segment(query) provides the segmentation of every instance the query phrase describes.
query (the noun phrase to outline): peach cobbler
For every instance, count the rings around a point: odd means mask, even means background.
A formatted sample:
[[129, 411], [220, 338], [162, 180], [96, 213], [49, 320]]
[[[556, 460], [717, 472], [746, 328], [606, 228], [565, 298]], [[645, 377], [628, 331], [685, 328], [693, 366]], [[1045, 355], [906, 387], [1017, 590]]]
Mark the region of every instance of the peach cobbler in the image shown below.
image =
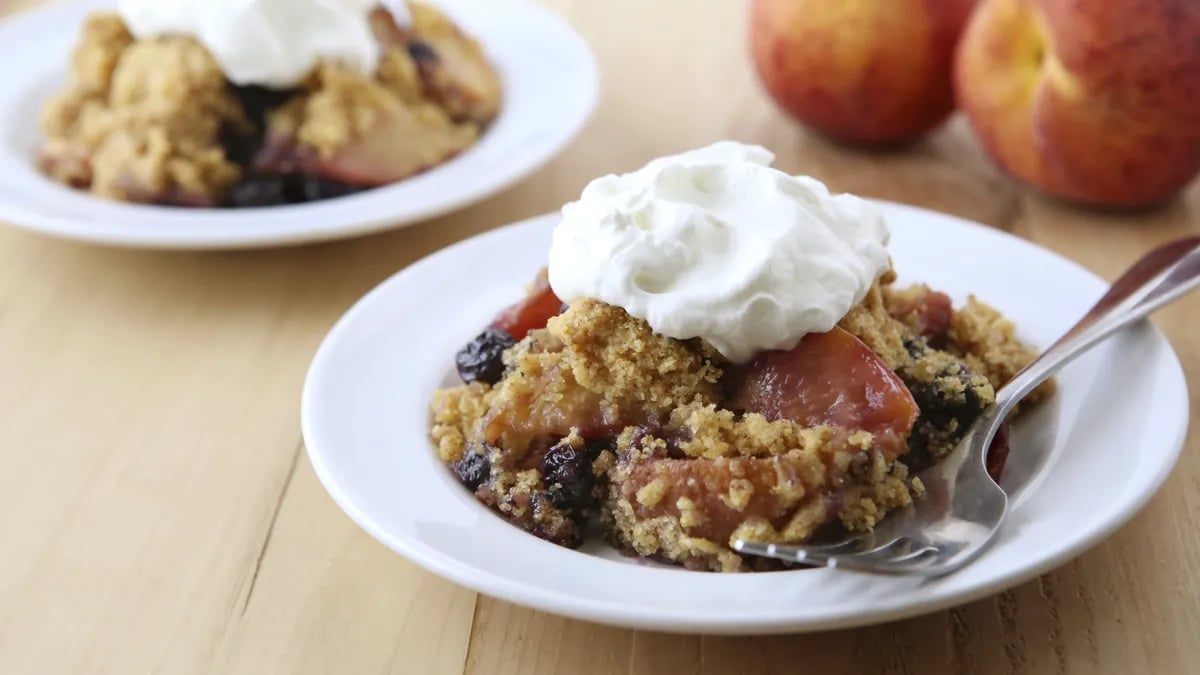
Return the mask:
[[[889, 234], [872, 204], [847, 195], [831, 195], [813, 179], [789, 176], [770, 167], [771, 155], [760, 148], [727, 142], [653, 162], [635, 173], [605, 177], [590, 184], [579, 201], [565, 207], [550, 250], [550, 261], [524, 299], [506, 309], [456, 356], [463, 384], [435, 393], [431, 434], [439, 454], [469, 491], [514, 525], [551, 542], [573, 547], [594, 527], [629, 554], [705, 570], [733, 571], [766, 567], [768, 561], [742, 558], [729, 547], [732, 539], [796, 543], [839, 529], [868, 530], [890, 511], [904, 507], [924, 494], [916, 472], [941, 458], [994, 397], [995, 391], [1033, 357], [998, 311], [973, 298], [955, 308], [947, 295], [921, 285], [898, 289], [885, 246]], [[988, 464], [993, 476], [1002, 471], [1005, 447], [995, 447]]]
[[255, 0], [121, 0], [117, 12], [91, 15], [72, 54], [68, 84], [46, 104], [42, 125], [45, 137], [38, 161], [43, 172], [56, 181], [112, 199], [175, 206], [267, 206], [306, 202], [344, 195], [394, 182], [440, 164], [472, 145], [497, 114], [501, 97], [500, 79], [477, 42], [431, 5], [401, 0], [292, 0], [288, 4]]

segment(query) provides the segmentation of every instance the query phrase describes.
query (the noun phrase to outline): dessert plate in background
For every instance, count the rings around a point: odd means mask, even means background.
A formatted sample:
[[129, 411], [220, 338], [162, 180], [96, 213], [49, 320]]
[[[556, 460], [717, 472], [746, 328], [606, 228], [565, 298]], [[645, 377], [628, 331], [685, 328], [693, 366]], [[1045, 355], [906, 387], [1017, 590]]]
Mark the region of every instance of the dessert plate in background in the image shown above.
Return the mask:
[[41, 141], [40, 121], [43, 104], [65, 81], [68, 60], [87, 13], [114, 8], [115, 0], [66, 0], [0, 22], [0, 39], [6, 61], [22, 66], [6, 69], [0, 88], [0, 221], [48, 234], [92, 242], [125, 246], [187, 249], [248, 248], [342, 238], [402, 226], [458, 209], [501, 191], [546, 163], [580, 130], [597, 102], [599, 73], [587, 43], [562, 20], [526, 0], [430, 0], [479, 40], [503, 80], [504, 98], [499, 116], [477, 143], [458, 156], [426, 172], [383, 187], [348, 196], [306, 204], [264, 208], [190, 209], [129, 204], [103, 199], [53, 182], [38, 171], [34, 161]]
[[[1188, 396], [1181, 367], [1164, 335], [1143, 323], [1105, 342], [1061, 371], [1057, 395], [1015, 424], [1003, 485], [1012, 497], [1010, 514], [994, 546], [967, 568], [939, 580], [873, 576], [841, 570], [818, 569], [738, 574], [706, 573], [638, 562], [596, 542], [578, 551], [559, 547], [517, 529], [478, 503], [438, 459], [428, 438], [430, 398], [435, 389], [457, 382], [453, 354], [500, 310], [522, 295], [524, 285], [544, 263], [557, 213], [483, 234], [440, 251], [396, 274], [361, 300], [332, 329], [313, 360], [304, 389], [301, 423], [310, 459], [325, 488], [354, 521], [386, 545], [434, 573], [478, 591], [522, 605], [586, 620], [645, 629], [710, 633], [756, 633], [819, 630], [892, 620], [970, 601], [1022, 582], [1061, 564], [1103, 539], [1138, 511], [1165, 479], [1180, 453], [1187, 426]], [[972, 292], [1014, 320], [1024, 341], [1044, 347], [1069, 327], [1108, 289], [1104, 282], [1075, 263], [1019, 238], [950, 216], [882, 202], [893, 235], [889, 248], [902, 282], [926, 282], [961, 302]]]

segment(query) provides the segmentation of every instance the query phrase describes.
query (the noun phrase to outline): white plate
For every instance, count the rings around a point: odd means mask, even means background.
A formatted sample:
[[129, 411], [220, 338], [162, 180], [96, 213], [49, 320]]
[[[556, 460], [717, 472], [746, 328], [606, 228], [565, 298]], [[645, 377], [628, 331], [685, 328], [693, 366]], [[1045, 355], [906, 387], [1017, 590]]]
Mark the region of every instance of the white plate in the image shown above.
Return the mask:
[[585, 41], [560, 19], [524, 0], [432, 0], [481, 41], [503, 80], [505, 98], [498, 118], [476, 145], [443, 165], [400, 182], [351, 196], [302, 205], [230, 210], [172, 208], [127, 204], [93, 197], [45, 179], [33, 164], [41, 140], [40, 119], [43, 103], [65, 82], [67, 62], [87, 13], [115, 6], [113, 0], [76, 0], [51, 4], [0, 24], [0, 37], [5, 63], [0, 89], [0, 221], [63, 237], [114, 245], [165, 248], [244, 248], [342, 238], [410, 224], [477, 202], [513, 184], [547, 162], [578, 132], [594, 108], [599, 87], [595, 61]]
[[[556, 215], [552, 214], [488, 233], [447, 248], [405, 269], [368, 294], [338, 322], [317, 352], [307, 377], [302, 406], [303, 431], [311, 462], [327, 490], [352, 519], [386, 545], [434, 573], [481, 592], [530, 607], [592, 621], [649, 629], [713, 633], [754, 633], [817, 630], [884, 621], [935, 610], [997, 592], [1061, 564], [1116, 530], [1148, 500], [1174, 466], [1186, 432], [1188, 401], [1183, 372], [1166, 338], [1150, 324], [1139, 325], [1103, 344], [1062, 371], [1056, 398], [1017, 425], [1004, 484], [1014, 496], [1011, 513], [995, 546], [960, 573], [930, 582], [825, 569], [726, 575], [638, 564], [597, 543], [582, 552], [554, 546], [512, 527], [474, 500], [438, 461], [427, 437], [429, 397], [436, 388], [456, 382], [452, 355], [502, 307], [520, 296], [522, 287], [543, 263]], [[1071, 325], [1106, 289], [1106, 284], [1076, 264], [1021, 239], [953, 217], [895, 204], [883, 204], [893, 231], [891, 251], [903, 281], [925, 281], [961, 300], [970, 292], [994, 304], [1019, 323], [1021, 337], [1045, 346]]]

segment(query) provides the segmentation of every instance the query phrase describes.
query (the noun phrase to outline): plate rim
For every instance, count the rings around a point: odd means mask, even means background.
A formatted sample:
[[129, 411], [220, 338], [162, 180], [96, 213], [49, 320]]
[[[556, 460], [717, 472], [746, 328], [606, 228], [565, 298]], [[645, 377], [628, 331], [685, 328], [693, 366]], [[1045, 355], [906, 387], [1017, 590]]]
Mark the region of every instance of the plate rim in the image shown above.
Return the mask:
[[[1137, 515], [1158, 492], [1177, 464], [1188, 432], [1190, 396], [1182, 366], [1168, 338], [1151, 321], [1145, 324], [1149, 337], [1165, 350], [1166, 364], [1180, 394], [1164, 415], [1167, 419], [1178, 418], [1168, 451], [1144, 484], [1144, 490], [1082, 538], [1035, 565], [1005, 568], [989, 580], [936, 599], [917, 599], [876, 612], [850, 612], [830, 618], [811, 619], [768, 614], [716, 619], [681, 615], [677, 610], [641, 606], [632, 611], [617, 602], [580, 601], [557, 591], [548, 591], [469, 565], [435, 548], [410, 542], [391, 533], [362, 511], [332, 474], [317, 441], [314, 409], [317, 383], [335, 345], [352, 324], [385, 289], [426, 267], [439, 265], [476, 241], [557, 217], [559, 212], [549, 212], [492, 229], [456, 242], [397, 271], [358, 299], [332, 326], [315, 353], [306, 376], [301, 397], [301, 424], [306, 454], [322, 486], [350, 519], [380, 543], [432, 574], [479, 593], [544, 612], [612, 626], [692, 634], [770, 634], [810, 632], [876, 624], [924, 614], [978, 600], [1038, 576], [1073, 559], [1102, 542]], [[933, 217], [953, 220], [957, 226], [983, 230], [1049, 254], [1106, 287], [1109, 283], [1078, 263], [1054, 251], [1014, 234], [954, 215], [881, 199], [870, 199], [877, 204], [921, 218]], [[710, 575], [674, 568], [666, 571], [674, 575]]]
[[[59, 239], [124, 248], [170, 250], [224, 250], [269, 248], [346, 239], [417, 225], [476, 204], [508, 190], [558, 157], [580, 134], [595, 113], [601, 93], [601, 75], [596, 55], [585, 38], [560, 16], [529, 0], [494, 0], [527, 16], [535, 16], [542, 26], [552, 26], [557, 39], [569, 41], [577, 68], [570, 74], [579, 81], [574, 87], [584, 95], [573, 97], [571, 112], [544, 142], [534, 145], [534, 153], [522, 153], [523, 159], [506, 163], [511, 169], [495, 179], [461, 181], [461, 188], [428, 201], [419, 208], [400, 212], [379, 205], [397, 202], [396, 190], [406, 188], [409, 181], [433, 174], [443, 167], [457, 161], [470, 162], [470, 149], [429, 171], [347, 197], [304, 204], [265, 208], [180, 210], [173, 208], [108, 200], [58, 185], [41, 175], [43, 187], [70, 190], [83, 206], [92, 202], [110, 214], [102, 221], [90, 221], [65, 213], [48, 212], [41, 204], [30, 206], [0, 196], [0, 222], [14, 228]], [[65, 0], [31, 8], [0, 20], [0, 34], [38, 23], [111, 7], [113, 0]], [[290, 222], [241, 231], [204, 233], [204, 217], [252, 219], [270, 214], [290, 218]], [[126, 222], [124, 215], [141, 219], [185, 216], [189, 222], [148, 226]], [[461, 0], [428, 0], [447, 7], [456, 18], [460, 9], [475, 6]], [[7, 161], [31, 162], [0, 146], [0, 155]], [[485, 51], [496, 54], [484, 35], [477, 35]], [[41, 67], [40, 73], [60, 73], [62, 65]], [[0, 89], [30, 84], [27, 80], [11, 84], [0, 83]], [[505, 96], [515, 89], [513, 79], [504, 83]], [[40, 60], [48, 55], [34, 50], [28, 54]], [[463, 21], [474, 35], [470, 16]], [[481, 142], [496, 129], [489, 129], [480, 138]]]

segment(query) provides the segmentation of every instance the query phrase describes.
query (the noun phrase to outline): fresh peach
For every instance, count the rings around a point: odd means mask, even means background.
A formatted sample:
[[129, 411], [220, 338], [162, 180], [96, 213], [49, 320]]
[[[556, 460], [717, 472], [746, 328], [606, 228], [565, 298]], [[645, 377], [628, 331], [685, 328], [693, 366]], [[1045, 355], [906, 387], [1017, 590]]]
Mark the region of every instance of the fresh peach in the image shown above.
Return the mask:
[[971, 19], [960, 44], [955, 71], [958, 101], [988, 152], [1010, 173], [1053, 196], [1102, 206], [1141, 207], [1169, 199], [1200, 171], [1200, 3], [1195, 0], [1111, 0], [1088, 2], [1073, 0], [985, 0]]
[[914, 140], [938, 125], [953, 111], [952, 62], [956, 42], [975, 0], [752, 0], [750, 20], [750, 44], [755, 67], [768, 92], [785, 111], [802, 122], [835, 139], [848, 143], [871, 146], [890, 145]]

